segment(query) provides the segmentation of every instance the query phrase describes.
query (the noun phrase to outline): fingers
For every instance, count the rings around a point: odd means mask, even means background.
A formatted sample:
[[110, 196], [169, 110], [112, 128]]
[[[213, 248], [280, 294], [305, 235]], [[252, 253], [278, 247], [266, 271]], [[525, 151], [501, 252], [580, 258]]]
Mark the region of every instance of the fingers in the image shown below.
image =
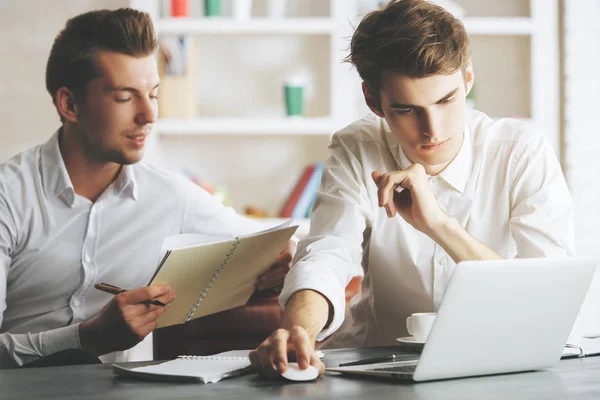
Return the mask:
[[323, 375], [325, 372], [325, 366], [323, 362], [317, 357], [316, 352], [313, 351], [310, 358], [310, 364], [319, 370], [319, 375]]
[[268, 271], [260, 277], [257, 281], [256, 285], [256, 289], [260, 291], [273, 288], [281, 288], [283, 285], [286, 276], [290, 269], [286, 267], [280, 267], [280, 268]]
[[[250, 361], [260, 375], [271, 378], [278, 375], [280, 370], [282, 372], [287, 369], [287, 345], [289, 334], [287, 330], [283, 329], [278, 329], [257, 348], [250, 353]], [[273, 360], [276, 360], [277, 365]]]
[[422, 181], [426, 180], [426, 175], [424, 167], [420, 164], [414, 164], [405, 170], [391, 172], [383, 174], [378, 171], [373, 171], [371, 175], [373, 180], [378, 185], [378, 198], [379, 206], [385, 208], [388, 217], [394, 217], [398, 211], [395, 201], [396, 189], [399, 187], [413, 191]]
[[150, 286], [134, 289], [129, 290], [118, 295], [119, 296], [123, 297], [125, 301], [129, 304], [138, 304], [144, 301], [162, 297], [165, 301], [169, 302], [173, 300], [169, 296], [165, 296], [170, 292], [170, 288], [166, 285], [153, 285]]
[[314, 351], [313, 346], [306, 331], [299, 327], [295, 327], [291, 330], [290, 341], [294, 346], [296, 353], [296, 360], [301, 370], [302, 369], [306, 369], [309, 365], [311, 361], [311, 355]]

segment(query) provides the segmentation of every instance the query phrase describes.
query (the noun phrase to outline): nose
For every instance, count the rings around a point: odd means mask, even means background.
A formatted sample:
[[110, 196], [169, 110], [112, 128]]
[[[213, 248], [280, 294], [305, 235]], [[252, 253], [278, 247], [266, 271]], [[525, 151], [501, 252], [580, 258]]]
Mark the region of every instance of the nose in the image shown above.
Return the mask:
[[436, 114], [434, 111], [425, 110], [421, 113], [420, 120], [420, 125], [421, 131], [424, 135], [428, 137], [434, 142], [438, 140], [440, 136], [442, 123], [441, 122], [441, 115]]
[[140, 98], [136, 118], [136, 122], [140, 125], [150, 124], [155, 122], [157, 118], [157, 104], [156, 100], [148, 97], [143, 97], [145, 98]]

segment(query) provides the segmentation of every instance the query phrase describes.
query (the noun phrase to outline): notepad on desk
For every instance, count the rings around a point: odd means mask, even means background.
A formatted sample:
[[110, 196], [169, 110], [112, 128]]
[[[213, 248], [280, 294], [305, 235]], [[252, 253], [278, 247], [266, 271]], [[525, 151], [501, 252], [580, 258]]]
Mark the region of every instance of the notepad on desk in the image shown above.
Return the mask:
[[214, 383], [226, 378], [242, 375], [252, 371], [250, 362], [248, 356], [250, 350], [237, 350], [218, 354], [213, 356], [182, 356], [177, 359], [154, 365], [134, 368], [130, 368], [116, 364], [113, 365], [113, 371], [116, 375], [129, 378], [148, 380], [159, 380], [185, 382], [208, 383]]
[[150, 284], [168, 284], [176, 297], [165, 313], [158, 318], [158, 328], [184, 323], [197, 318], [245, 305], [254, 291], [256, 279], [270, 268], [298, 227], [288, 221], [273, 228], [247, 235], [223, 239], [212, 236], [187, 234], [168, 237], [163, 245], [164, 256]]
[[[248, 356], [251, 350], [234, 350], [210, 356], [181, 356], [177, 359], [158, 364], [148, 366], [131, 368], [117, 364], [112, 366], [115, 375], [128, 378], [147, 380], [158, 380], [183, 382], [208, 383], [214, 383], [224, 379], [243, 375], [247, 373], [251, 373], [253, 370]], [[323, 352], [317, 351], [317, 355], [320, 359], [324, 356]]]

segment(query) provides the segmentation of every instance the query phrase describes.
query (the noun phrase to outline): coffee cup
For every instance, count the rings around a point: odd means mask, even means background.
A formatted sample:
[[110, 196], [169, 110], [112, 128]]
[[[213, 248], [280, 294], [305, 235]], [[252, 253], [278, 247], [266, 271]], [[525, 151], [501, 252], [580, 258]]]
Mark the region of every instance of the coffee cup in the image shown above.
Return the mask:
[[434, 322], [436, 317], [436, 313], [414, 313], [409, 317], [407, 317], [406, 322], [406, 326], [409, 334], [413, 336], [416, 341], [426, 341]]
[[304, 89], [306, 85], [305, 79], [300, 76], [290, 78], [285, 82], [284, 89], [284, 96], [285, 100], [286, 112], [287, 116], [292, 117], [300, 117], [303, 115]]

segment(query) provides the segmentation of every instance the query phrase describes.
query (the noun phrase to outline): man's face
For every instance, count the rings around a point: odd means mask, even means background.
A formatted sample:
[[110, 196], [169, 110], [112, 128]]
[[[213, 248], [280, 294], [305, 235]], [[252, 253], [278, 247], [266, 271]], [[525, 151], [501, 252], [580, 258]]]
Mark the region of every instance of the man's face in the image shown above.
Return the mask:
[[392, 133], [398, 140], [408, 158], [414, 163], [421, 163], [430, 174], [438, 174], [457, 155], [462, 145], [465, 120], [465, 98], [472, 85], [473, 77], [472, 69], [469, 65], [464, 75], [461, 70], [451, 75], [435, 75], [423, 78], [413, 78], [385, 71], [382, 77], [380, 94], [381, 110], [376, 109], [375, 99], [366, 92], [367, 103], [375, 113], [386, 119]]
[[157, 97], [159, 78], [156, 63], [153, 55], [138, 57], [103, 50], [95, 58], [101, 75], [87, 84], [84, 98], [77, 102], [78, 129], [82, 147], [86, 157], [95, 162], [112, 162], [122, 164], [131, 164], [140, 161], [143, 155], [146, 139], [157, 116]]

